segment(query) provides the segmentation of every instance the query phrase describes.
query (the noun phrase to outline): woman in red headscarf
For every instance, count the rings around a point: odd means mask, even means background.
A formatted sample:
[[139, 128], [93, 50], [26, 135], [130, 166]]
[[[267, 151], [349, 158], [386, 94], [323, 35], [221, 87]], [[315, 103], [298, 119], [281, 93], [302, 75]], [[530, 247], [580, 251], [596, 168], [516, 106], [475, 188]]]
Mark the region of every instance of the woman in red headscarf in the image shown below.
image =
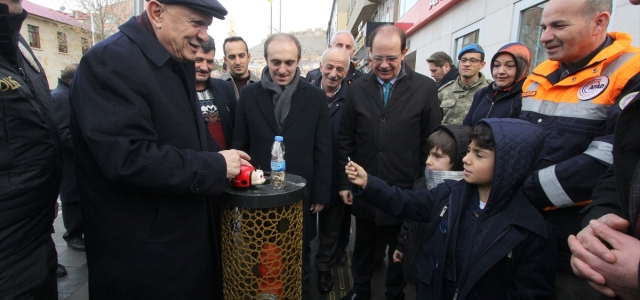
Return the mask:
[[525, 79], [528, 75], [531, 64], [531, 52], [526, 46], [520, 43], [511, 43], [500, 48], [496, 54], [492, 57], [490, 67], [494, 82], [475, 93], [472, 104], [468, 113], [463, 121], [463, 125], [473, 126], [482, 119], [487, 118], [518, 118], [521, 110], [521, 103], [522, 85]]

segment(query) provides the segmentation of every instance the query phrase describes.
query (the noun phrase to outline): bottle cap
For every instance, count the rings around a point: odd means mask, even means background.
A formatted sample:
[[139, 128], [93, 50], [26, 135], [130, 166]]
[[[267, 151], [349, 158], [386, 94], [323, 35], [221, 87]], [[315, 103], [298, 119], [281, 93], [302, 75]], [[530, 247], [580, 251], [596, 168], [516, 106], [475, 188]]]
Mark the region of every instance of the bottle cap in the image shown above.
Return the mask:
[[281, 136], [275, 136], [275, 141], [283, 142], [281, 141], [283, 141], [283, 137]]

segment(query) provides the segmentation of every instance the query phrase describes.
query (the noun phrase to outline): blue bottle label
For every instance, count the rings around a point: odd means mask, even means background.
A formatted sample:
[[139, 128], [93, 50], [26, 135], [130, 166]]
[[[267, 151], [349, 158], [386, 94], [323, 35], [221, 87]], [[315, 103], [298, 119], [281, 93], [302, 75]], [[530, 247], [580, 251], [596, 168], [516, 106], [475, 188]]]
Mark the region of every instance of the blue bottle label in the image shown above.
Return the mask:
[[286, 163], [285, 161], [275, 162], [277, 161], [272, 161], [271, 164], [271, 170], [274, 172], [281, 172], [286, 170]]

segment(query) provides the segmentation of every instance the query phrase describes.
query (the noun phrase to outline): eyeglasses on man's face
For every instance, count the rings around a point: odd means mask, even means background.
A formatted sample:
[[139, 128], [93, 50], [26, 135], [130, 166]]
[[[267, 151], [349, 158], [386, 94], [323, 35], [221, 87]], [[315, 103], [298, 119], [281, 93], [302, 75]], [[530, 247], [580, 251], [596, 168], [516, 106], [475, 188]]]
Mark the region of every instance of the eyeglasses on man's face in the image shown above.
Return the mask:
[[399, 55], [394, 55], [390, 56], [372, 56], [371, 59], [376, 62], [379, 63], [381, 63], [386, 60], [389, 63], [394, 63], [398, 61], [399, 59]]
[[475, 64], [480, 62], [483, 61], [475, 58], [462, 58], [458, 61], [461, 63], [466, 64], [468, 62], [473, 63], [471, 64]]

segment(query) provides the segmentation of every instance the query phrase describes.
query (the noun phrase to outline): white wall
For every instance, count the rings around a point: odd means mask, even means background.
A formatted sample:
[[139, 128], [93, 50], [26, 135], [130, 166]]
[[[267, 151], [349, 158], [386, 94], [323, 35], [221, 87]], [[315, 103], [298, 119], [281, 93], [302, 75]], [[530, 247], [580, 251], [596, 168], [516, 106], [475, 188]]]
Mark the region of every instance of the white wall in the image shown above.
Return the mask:
[[[523, 3], [534, 3], [543, 1], [529, 0], [464, 0], [451, 8], [409, 37], [411, 49], [409, 49], [409, 53], [416, 51], [416, 72], [430, 76], [428, 64], [425, 60], [433, 53], [439, 51], [445, 51], [454, 58], [453, 50], [454, 38], [467, 31], [472, 31], [475, 27], [480, 26], [479, 44], [484, 48], [487, 63], [481, 71], [486, 77], [491, 78], [490, 70], [488, 62], [501, 46], [516, 41], [518, 27], [512, 25], [515, 16], [519, 17], [520, 11], [514, 12], [516, 6], [521, 7]], [[632, 35], [633, 39], [632, 45], [640, 46], [640, 5], [635, 6], [630, 4], [627, 0], [614, 0], [615, 5], [610, 26], [610, 31], [623, 31]]]

